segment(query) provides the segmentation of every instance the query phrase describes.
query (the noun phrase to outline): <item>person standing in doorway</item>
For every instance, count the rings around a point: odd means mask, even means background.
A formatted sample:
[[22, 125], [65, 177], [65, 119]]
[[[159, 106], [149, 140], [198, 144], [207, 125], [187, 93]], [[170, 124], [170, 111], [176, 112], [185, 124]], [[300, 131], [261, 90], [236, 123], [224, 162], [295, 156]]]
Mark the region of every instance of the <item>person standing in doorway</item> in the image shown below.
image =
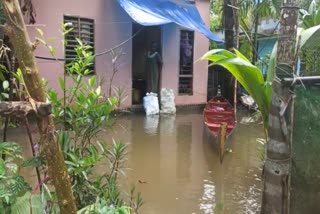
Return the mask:
[[163, 61], [162, 63], [162, 58], [160, 54], [157, 50], [158, 49], [157, 44], [156, 42], [152, 42], [151, 45], [150, 50], [147, 52], [146, 57], [146, 64], [145, 68], [147, 84], [147, 92], [151, 93], [149, 92], [158, 93], [159, 91], [159, 87], [162, 67]]

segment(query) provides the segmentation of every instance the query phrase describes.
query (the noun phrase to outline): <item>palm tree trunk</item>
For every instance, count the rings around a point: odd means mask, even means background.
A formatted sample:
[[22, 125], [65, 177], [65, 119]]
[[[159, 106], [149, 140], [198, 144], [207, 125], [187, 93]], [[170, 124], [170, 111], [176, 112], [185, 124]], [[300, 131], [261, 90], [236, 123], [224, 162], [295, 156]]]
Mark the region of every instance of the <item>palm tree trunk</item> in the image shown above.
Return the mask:
[[263, 173], [264, 179], [264, 188], [261, 213], [264, 214], [285, 214], [289, 213], [289, 207], [290, 181], [289, 177], [291, 157], [290, 138], [290, 131], [287, 125], [286, 119], [284, 115], [291, 101], [292, 95], [288, 87], [283, 86], [281, 83], [281, 79], [285, 77], [292, 77], [293, 75], [295, 64], [295, 50], [297, 27], [298, 8], [296, 4], [295, 0], [288, 0], [283, 2], [283, 6], [281, 12], [280, 27], [278, 43], [277, 63], [276, 74], [273, 83], [273, 89], [272, 102], [269, 115], [269, 135], [267, 143], [267, 147], [266, 160]]
[[224, 16], [225, 40], [225, 49], [229, 50], [231, 52], [234, 47], [234, 15], [232, 5], [232, 1], [230, 0], [224, 0]]
[[[224, 28], [225, 44], [225, 49], [231, 51], [233, 51], [234, 45], [234, 28], [235, 22], [234, 17], [233, 0], [224, 0], [223, 13], [223, 24]], [[234, 79], [232, 75], [228, 72], [224, 72], [223, 76], [222, 81], [226, 82], [225, 83], [223, 88], [222, 89], [223, 95], [228, 99], [230, 103], [234, 102]]]
[[[39, 102], [46, 102], [46, 94], [38, 70], [33, 52], [35, 47], [30, 42], [24, 22], [18, 0], [3, 0], [3, 7], [7, 22], [4, 29], [10, 40], [16, 53], [17, 59], [22, 72], [27, 91], [28, 91], [32, 99]], [[42, 144], [47, 162], [49, 175], [52, 180], [58, 197], [58, 201], [61, 213], [66, 214], [76, 214], [76, 207], [67, 170], [64, 161], [63, 155], [55, 134], [55, 128], [52, 117], [49, 115], [42, 117], [37, 117], [37, 121], [38, 125]]]

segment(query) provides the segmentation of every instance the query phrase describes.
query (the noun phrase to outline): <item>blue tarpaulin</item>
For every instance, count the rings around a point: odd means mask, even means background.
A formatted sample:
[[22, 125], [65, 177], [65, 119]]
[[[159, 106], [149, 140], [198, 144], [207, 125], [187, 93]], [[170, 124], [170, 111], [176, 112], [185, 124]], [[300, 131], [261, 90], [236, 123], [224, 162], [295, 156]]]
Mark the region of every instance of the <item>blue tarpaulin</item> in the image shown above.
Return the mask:
[[187, 28], [191, 30], [197, 31], [203, 34], [208, 38], [214, 41], [219, 42], [223, 42], [223, 40], [214, 34], [207, 28], [202, 19], [194, 3], [191, 3], [185, 0], [117, 0], [121, 6], [132, 18], [136, 22], [142, 25], [146, 26], [163, 25], [161, 24], [175, 23], [183, 27]]

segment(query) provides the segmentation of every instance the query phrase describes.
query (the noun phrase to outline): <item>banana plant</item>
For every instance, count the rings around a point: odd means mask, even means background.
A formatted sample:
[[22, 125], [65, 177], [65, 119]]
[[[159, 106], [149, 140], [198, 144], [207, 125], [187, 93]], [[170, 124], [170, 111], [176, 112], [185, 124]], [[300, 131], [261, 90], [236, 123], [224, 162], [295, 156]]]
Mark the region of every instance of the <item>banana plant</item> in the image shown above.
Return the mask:
[[268, 124], [268, 116], [271, 100], [271, 84], [267, 84], [264, 80], [262, 73], [259, 68], [255, 66], [242, 54], [238, 50], [234, 49], [234, 53], [223, 49], [215, 49], [206, 53], [202, 58], [202, 59], [211, 61], [213, 63], [210, 65], [216, 65], [221, 66], [231, 73], [244, 88], [253, 98], [256, 102], [262, 114], [265, 131], [267, 130]]

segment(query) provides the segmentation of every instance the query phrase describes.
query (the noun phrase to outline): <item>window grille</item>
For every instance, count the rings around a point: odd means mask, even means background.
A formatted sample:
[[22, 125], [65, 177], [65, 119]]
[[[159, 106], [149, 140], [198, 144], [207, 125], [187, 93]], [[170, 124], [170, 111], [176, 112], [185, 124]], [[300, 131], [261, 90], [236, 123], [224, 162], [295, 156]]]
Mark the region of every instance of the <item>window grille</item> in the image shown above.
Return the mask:
[[[88, 45], [92, 47], [90, 50], [94, 53], [94, 20], [92, 19], [78, 17], [72, 16], [64, 16], [64, 23], [72, 23], [72, 27], [74, 29], [66, 35], [65, 38], [66, 43], [65, 48], [65, 56], [66, 60], [65, 63], [68, 64], [74, 59], [78, 57], [77, 56], [75, 49], [77, 47], [78, 43], [76, 40], [76, 38], [80, 39], [83, 43], [84, 45]], [[95, 68], [95, 64], [93, 61], [93, 64], [88, 67], [88, 69], [94, 72]]]
[[192, 95], [193, 93], [193, 68], [194, 46], [194, 31], [182, 30], [180, 33], [180, 52], [179, 73], [179, 86], [178, 91], [180, 95]]

